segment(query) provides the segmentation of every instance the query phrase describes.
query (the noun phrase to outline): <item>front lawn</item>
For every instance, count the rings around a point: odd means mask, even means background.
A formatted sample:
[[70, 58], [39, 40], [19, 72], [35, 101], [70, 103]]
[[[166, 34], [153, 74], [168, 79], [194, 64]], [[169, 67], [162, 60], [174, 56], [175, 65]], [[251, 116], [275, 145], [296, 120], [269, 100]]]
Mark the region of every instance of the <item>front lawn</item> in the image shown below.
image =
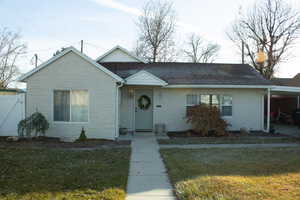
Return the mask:
[[44, 200], [48, 199], [59, 200], [83, 200], [87, 199], [108, 200], [118, 200], [125, 199], [125, 193], [129, 166], [130, 148], [118, 148], [102, 150], [87, 151], [75, 150], [77, 151], [67, 150], [18, 148], [0, 148], [0, 200], [14, 200], [18, 199], [27, 200]]
[[254, 136], [236, 137], [231, 137], [227, 136], [229, 137], [195, 137], [187, 138], [183, 137], [179, 138], [164, 139], [160, 139], [158, 140], [159, 144], [261, 144], [282, 143], [300, 143], [300, 138], [286, 137], [258, 137]]
[[233, 149], [162, 149], [161, 152], [167, 167], [172, 182], [175, 188], [177, 196], [183, 200], [293, 200], [300, 199], [300, 148], [287, 148]]

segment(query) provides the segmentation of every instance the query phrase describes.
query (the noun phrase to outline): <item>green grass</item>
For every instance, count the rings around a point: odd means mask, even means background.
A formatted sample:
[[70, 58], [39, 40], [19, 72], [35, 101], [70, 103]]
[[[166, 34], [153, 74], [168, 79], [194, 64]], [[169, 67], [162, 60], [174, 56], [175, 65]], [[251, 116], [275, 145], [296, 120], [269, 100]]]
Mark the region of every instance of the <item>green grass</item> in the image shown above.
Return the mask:
[[162, 155], [166, 164], [170, 177], [178, 197], [183, 200], [293, 200], [300, 199], [300, 148], [275, 148], [245, 149], [199, 149], [195, 150], [187, 149], [165, 149], [161, 150]]
[[217, 138], [215, 137], [211, 138], [207, 137], [199, 138], [180, 138], [164, 139], [160, 139], [158, 140], [159, 144], [260, 144], [281, 143], [300, 143], [300, 138], [284, 137], [256, 137], [252, 136], [248, 137], [244, 136], [246, 137], [223, 137]]
[[125, 192], [129, 167], [130, 148], [126, 148], [86, 151], [78, 151], [48, 149], [0, 148], [0, 200], [14, 200], [18, 199], [27, 200], [85, 200], [89, 199], [106, 200], [118, 200], [125, 199]]

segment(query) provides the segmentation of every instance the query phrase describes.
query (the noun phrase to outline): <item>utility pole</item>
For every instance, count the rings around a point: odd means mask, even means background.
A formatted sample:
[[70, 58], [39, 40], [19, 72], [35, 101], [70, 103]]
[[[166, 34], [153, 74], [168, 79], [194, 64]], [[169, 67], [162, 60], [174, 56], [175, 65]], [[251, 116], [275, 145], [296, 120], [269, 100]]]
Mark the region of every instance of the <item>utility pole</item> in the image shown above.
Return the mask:
[[37, 67], [38, 57], [38, 55], [36, 54], [34, 54], [35, 63], [35, 67]]
[[83, 53], [83, 40], [81, 40], [81, 53]]
[[244, 44], [245, 46], [244, 41], [242, 41], [242, 64], [246, 63], [245, 62], [244, 57]]

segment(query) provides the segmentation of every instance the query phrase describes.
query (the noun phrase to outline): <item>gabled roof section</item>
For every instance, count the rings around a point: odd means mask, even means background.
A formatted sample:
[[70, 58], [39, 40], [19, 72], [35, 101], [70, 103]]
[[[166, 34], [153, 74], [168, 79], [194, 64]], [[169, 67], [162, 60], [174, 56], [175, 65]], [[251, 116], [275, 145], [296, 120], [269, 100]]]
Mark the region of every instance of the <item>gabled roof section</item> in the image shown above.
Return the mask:
[[144, 60], [131, 53], [126, 49], [118, 45], [113, 48], [96, 59], [96, 62], [100, 63], [103, 62], [122, 62], [122, 60], [116, 59], [117, 60], [112, 60], [112, 59], [108, 61], [105, 60], [107, 57], [119, 51], [123, 54], [123, 57], [127, 57], [127, 60], [123, 61], [124, 62], [129, 62], [127, 61], [134, 62], [138, 62], [147, 63]]
[[143, 85], [160, 86], [164, 86], [168, 85], [168, 83], [154, 75], [144, 70], [142, 70], [132, 75], [127, 78], [125, 84], [130, 85]]
[[73, 52], [94, 66], [98, 69], [102, 71], [113, 78], [114, 79], [120, 82], [124, 82], [124, 80], [120, 77], [109, 70], [98, 63], [94, 61], [94, 60], [82, 53], [78, 51], [78, 50], [71, 46], [71, 47], [66, 48], [66, 49], [57, 55], [52, 57], [52, 58], [45, 62], [40, 65], [27, 73], [18, 78], [17, 80], [20, 81], [24, 82], [25, 80], [37, 72], [41, 70], [58, 59], [62, 57], [68, 53], [72, 51]]

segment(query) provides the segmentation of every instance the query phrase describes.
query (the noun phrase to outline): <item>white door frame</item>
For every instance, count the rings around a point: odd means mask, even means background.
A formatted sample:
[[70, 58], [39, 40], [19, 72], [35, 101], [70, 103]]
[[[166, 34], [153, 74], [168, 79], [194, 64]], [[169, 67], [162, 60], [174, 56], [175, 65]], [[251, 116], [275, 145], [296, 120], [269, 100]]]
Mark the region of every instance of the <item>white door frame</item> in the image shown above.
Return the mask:
[[136, 107], [136, 90], [151, 90], [152, 92], [152, 130], [148, 131], [150, 132], [151, 131], [155, 131], [153, 130], [154, 128], [154, 92], [153, 88], [136, 88], [134, 89], [133, 102], [133, 125], [135, 133], [136, 131], [136, 111], [135, 113]]

